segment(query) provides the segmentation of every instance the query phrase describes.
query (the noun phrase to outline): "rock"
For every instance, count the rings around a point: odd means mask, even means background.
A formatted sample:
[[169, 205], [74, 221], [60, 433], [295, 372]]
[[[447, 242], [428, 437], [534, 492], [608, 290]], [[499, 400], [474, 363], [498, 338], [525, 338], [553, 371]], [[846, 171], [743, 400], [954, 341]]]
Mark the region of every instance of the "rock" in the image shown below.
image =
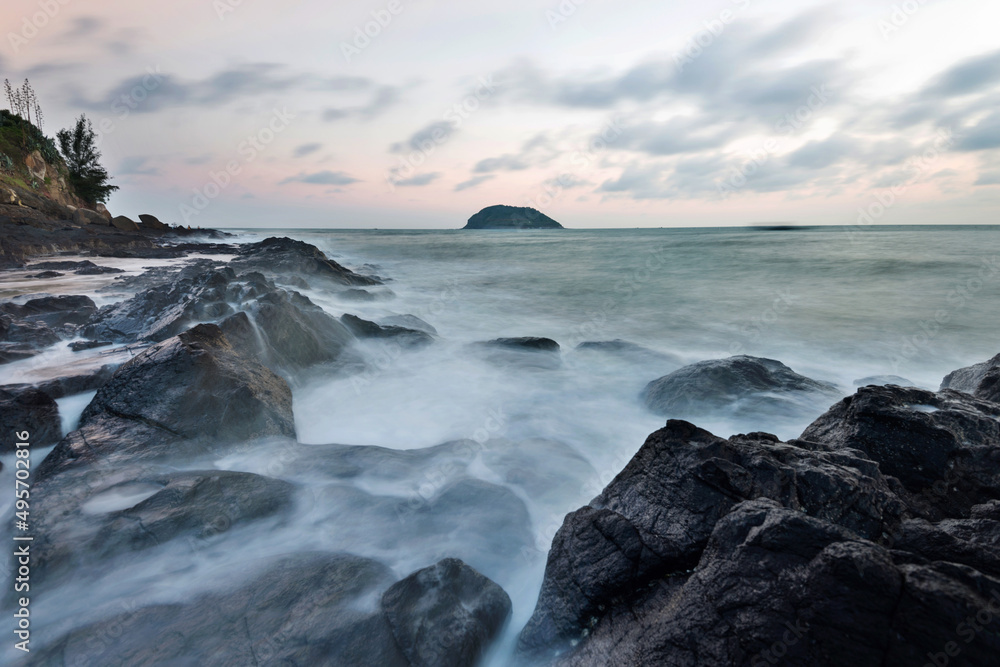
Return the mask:
[[529, 655], [545, 655], [561, 650], [584, 635], [593, 618], [601, 618], [616, 599], [647, 588], [653, 582], [688, 572], [697, 565], [717, 523], [742, 501], [769, 497], [782, 505], [876, 540], [898, 528], [907, 510], [875, 464], [848, 451], [816, 452], [781, 442], [769, 434], [739, 435], [726, 441], [683, 421], [669, 420], [665, 428], [653, 433], [625, 469], [587, 506], [568, 515], [552, 543], [540, 596], [533, 616], [520, 635], [520, 652]]
[[463, 229], [469, 230], [478, 229], [563, 229], [562, 225], [532, 207], [515, 207], [503, 205], [498, 205], [485, 208], [470, 218], [467, 224]]
[[877, 463], [884, 474], [898, 478], [904, 488], [899, 491], [915, 514], [931, 520], [966, 517], [971, 507], [1000, 496], [1000, 406], [950, 389], [937, 393], [914, 388], [868, 386], [836, 404], [802, 433], [802, 445], [823, 451], [856, 451]]
[[258, 331], [263, 338], [266, 346], [258, 352], [267, 364], [273, 368], [293, 373], [321, 364], [336, 362], [353, 339], [348, 329], [318, 306], [299, 293], [278, 290], [262, 295], [248, 307]]
[[422, 319], [416, 316], [408, 314], [403, 315], [395, 315], [387, 317], [381, 319], [379, 323], [384, 326], [396, 326], [423, 331], [434, 336], [438, 334], [436, 328]]
[[38, 279], [50, 279], [60, 277], [64, 275], [63, 273], [55, 271], [43, 271], [37, 274], [33, 274], [28, 276], [29, 278]]
[[79, 275], [121, 274], [126, 272], [124, 270], [111, 267], [100, 266], [88, 260], [83, 261], [48, 261], [31, 265], [28, 269], [46, 269], [66, 271], [70, 270]]
[[647, 385], [642, 396], [648, 408], [657, 414], [674, 417], [699, 415], [721, 409], [734, 409], [743, 413], [755, 413], [762, 410], [799, 411], [803, 406], [798, 402], [803, 397], [831, 397], [837, 394], [836, 386], [816, 381], [796, 373], [779, 361], [741, 355], [719, 360], [705, 361], [686, 366]]
[[422, 347], [433, 342], [433, 337], [425, 331], [392, 325], [383, 326], [350, 314], [345, 314], [340, 319], [341, 323], [356, 336], [360, 338], [368, 338], [391, 339], [406, 347]]
[[295, 275], [301, 277], [326, 279], [338, 284], [361, 286], [382, 284], [377, 280], [356, 274], [326, 257], [318, 248], [309, 244], [287, 238], [276, 238], [272, 237], [258, 243], [244, 245], [239, 250], [239, 255], [231, 262], [231, 266], [238, 271], [258, 271], [268, 275]]
[[234, 313], [233, 306], [228, 302], [230, 284], [236, 277], [231, 269], [212, 270], [212, 263], [198, 262], [184, 268], [175, 281], [148, 289], [123, 302], [102, 308], [90, 321], [84, 329], [84, 335], [91, 339], [128, 343], [140, 341], [158, 342], [176, 335], [198, 322], [215, 321]]
[[150, 229], [160, 231], [165, 231], [169, 229], [169, 226], [162, 222], [155, 216], [148, 214], [140, 214], [139, 218], [144, 229]]
[[412, 667], [464, 667], [478, 664], [485, 650], [502, 629], [511, 613], [512, 605], [509, 597], [499, 586], [457, 559], [445, 559], [430, 567], [416, 572], [393, 585], [383, 594], [381, 604], [397, 644]]
[[952, 389], [968, 393], [982, 399], [1000, 403], [1000, 354], [987, 361], [954, 371], [945, 377], [941, 385], [941, 389]]
[[98, 203], [95, 207], [96, 212], [103, 217], [110, 223], [114, 216], [113, 216], [103, 203]]
[[[73, 630], [33, 656], [32, 665], [60, 664], [293, 665], [348, 665], [360, 667], [410, 667], [397, 646], [383, 612], [370, 602], [394, 580], [388, 568], [373, 560], [345, 554], [303, 553], [281, 558], [263, 569], [259, 565], [250, 569], [251, 578], [233, 591], [206, 594], [188, 602], [144, 607]], [[94, 642], [93, 637], [115, 637], [113, 641]]]
[[0, 441], [0, 453], [9, 453], [15, 450], [13, 433], [25, 431], [29, 433], [28, 441], [35, 447], [43, 447], [57, 442], [61, 437], [61, 424], [58, 407], [52, 397], [36, 388], [20, 385], [0, 387], [0, 433], [4, 434]]
[[559, 345], [552, 339], [536, 337], [522, 337], [518, 338], [499, 338], [483, 343], [484, 346], [497, 348], [518, 350], [519, 351], [558, 352], [560, 349]]
[[37, 383], [35, 387], [55, 399], [98, 390], [111, 379], [118, 367], [118, 364], [106, 364], [96, 369], [83, 368], [73, 372], [71, 368], [63, 375]]
[[592, 352], [601, 352], [639, 363], [654, 363], [665, 365], [681, 366], [680, 358], [674, 355], [665, 354], [621, 339], [616, 339], [609, 341], [589, 341], [581, 343], [575, 348], [579, 351]]
[[74, 272], [78, 275], [92, 275], [115, 274], [122, 274], [126, 272], [122, 269], [111, 267], [95, 265], [91, 267], [83, 267]]
[[474, 347], [485, 353], [484, 357], [490, 363], [500, 367], [514, 367], [527, 370], [555, 370], [561, 367], [562, 361], [559, 352], [559, 344], [549, 338], [530, 337], [502, 338], [474, 344]]
[[82, 415], [79, 430], [68, 435], [35, 470], [38, 480], [66, 469], [99, 461], [107, 465], [174, 456], [189, 456], [207, 452], [231, 442], [275, 435], [295, 437], [291, 392], [286, 382], [265, 367], [234, 349], [217, 325], [200, 325], [190, 330], [147, 349], [121, 367], [101, 389]]
[[118, 216], [111, 219], [110, 224], [117, 229], [124, 231], [138, 231], [138, 225], [131, 219], [125, 216]]
[[114, 343], [110, 341], [75, 341], [69, 346], [72, 351], [79, 352], [113, 345]]
[[920, 519], [904, 522], [891, 545], [896, 552], [907, 552], [914, 555], [913, 562], [920, 564], [941, 561], [966, 565], [1000, 580], [1000, 521], [992, 518], [975, 517], [968, 519], [947, 519], [936, 524]]
[[73, 214], [73, 222], [80, 225], [100, 225], [105, 226], [109, 225], [110, 220], [98, 212], [83, 208], [78, 208]]
[[0, 363], [6, 363], [31, 357], [59, 341], [59, 336], [43, 322], [24, 319], [2, 312], [0, 316]]
[[[92, 566], [107, 567], [102, 562], [127, 554], [134, 554], [184, 536], [204, 540], [247, 522], [287, 512], [292, 507], [294, 487], [289, 483], [249, 473], [224, 471], [154, 472], [127, 466], [109, 478], [104, 472], [88, 469], [46, 479], [33, 489], [38, 511], [38, 537], [33, 545], [39, 566], [35, 573], [39, 582], [44, 579], [47, 586], [55, 576], [83, 572]], [[119, 559], [118, 566], [137, 556], [127, 556]]]
[[69, 325], [81, 325], [87, 322], [98, 310], [93, 300], [86, 296], [49, 296], [29, 300], [22, 305], [9, 302], [0, 304], [0, 312], [31, 322], [42, 323], [51, 328], [57, 328]]
[[1000, 648], [1000, 638], [993, 632], [973, 632], [968, 622], [979, 613], [993, 618], [1000, 609], [1000, 582], [970, 568], [943, 562], [920, 565], [894, 563], [894, 554], [833, 524], [783, 508], [769, 500], [743, 502], [717, 523], [703, 555], [692, 573], [668, 576], [641, 590], [623, 591], [581, 638], [579, 646], [553, 661], [559, 665], [749, 665], [772, 664], [875, 667], [891, 665], [945, 664], [960, 653], [963, 664], [989, 664]]
[[857, 387], [873, 385], [879, 386], [890, 385], [894, 385], [906, 387], [916, 386], [913, 382], [905, 378], [893, 375], [876, 375], [854, 380], [853, 385]]
[[24, 162], [29, 174], [32, 178], [40, 183], [44, 182], [47, 172], [47, 166], [40, 151], [35, 150], [25, 156]]

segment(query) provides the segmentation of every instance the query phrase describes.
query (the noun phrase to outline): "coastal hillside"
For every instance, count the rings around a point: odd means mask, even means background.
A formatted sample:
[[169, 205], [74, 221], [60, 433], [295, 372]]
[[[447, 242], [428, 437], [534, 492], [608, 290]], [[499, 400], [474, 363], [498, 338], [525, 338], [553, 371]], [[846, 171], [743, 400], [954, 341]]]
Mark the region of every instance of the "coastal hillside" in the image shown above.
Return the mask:
[[485, 208], [470, 218], [464, 229], [564, 229], [561, 224], [531, 207], [516, 207], [504, 205], [498, 205]]

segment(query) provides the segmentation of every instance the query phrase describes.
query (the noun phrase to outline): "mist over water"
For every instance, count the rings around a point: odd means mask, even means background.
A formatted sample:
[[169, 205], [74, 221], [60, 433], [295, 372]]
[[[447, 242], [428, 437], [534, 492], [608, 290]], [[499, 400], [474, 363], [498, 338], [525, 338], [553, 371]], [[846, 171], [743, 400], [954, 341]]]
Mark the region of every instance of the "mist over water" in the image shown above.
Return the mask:
[[[296, 509], [290, 517], [252, 522], [200, 541], [180, 540], [101, 564], [41, 596], [33, 610], [42, 633], [54, 633], [120, 611], [123, 603], [184, 600], [222, 585], [266, 555], [320, 549], [379, 558], [402, 576], [447, 556], [459, 557], [502, 585], [514, 601], [514, 618], [490, 662], [506, 664], [516, 635], [534, 608], [549, 543], [563, 516], [596, 496], [665, 419], [646, 410], [639, 395], [646, 384], [688, 363], [742, 354], [778, 359], [803, 375], [835, 384], [848, 396], [858, 378], [892, 374], [935, 390], [945, 373], [1000, 353], [1000, 274], [991, 272], [1000, 249], [1000, 228], [872, 228], [849, 234], [842, 229], [582, 230], [520, 232], [247, 230], [241, 241], [287, 235], [313, 244], [347, 267], [389, 279], [370, 303], [319, 290], [302, 291], [334, 316], [350, 313], [375, 321], [406, 314], [418, 316], [438, 330], [435, 344], [412, 351], [367, 340], [354, 348], [366, 365], [303, 377], [292, 385], [298, 441], [315, 447], [315, 457], [290, 452], [281, 441], [255, 443], [210, 460], [176, 462], [182, 468], [241, 470], [285, 479], [298, 486]], [[784, 439], [795, 437], [831, 404], [820, 400], [808, 415], [710, 413], [697, 424], [724, 437], [740, 432], [769, 431]], [[559, 356], [493, 358], [474, 343], [519, 335], [550, 337], [561, 345]], [[575, 349], [578, 343], [619, 339], [644, 346], [648, 354]], [[59, 402], [70, 429], [86, 402], [70, 397]], [[13, 486], [12, 470], [5, 457], [0, 484]], [[55, 365], [70, 353], [55, 349], [44, 362]], [[25, 373], [35, 367], [21, 361], [2, 372]], [[94, 505], [96, 512], [122, 501], [109, 496]]]

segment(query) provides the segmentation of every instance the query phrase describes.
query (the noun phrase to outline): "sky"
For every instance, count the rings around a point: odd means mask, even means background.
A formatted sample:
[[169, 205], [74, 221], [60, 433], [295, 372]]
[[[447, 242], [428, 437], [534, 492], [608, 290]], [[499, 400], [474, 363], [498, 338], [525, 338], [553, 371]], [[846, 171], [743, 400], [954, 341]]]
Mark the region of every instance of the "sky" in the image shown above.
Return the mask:
[[175, 0], [169, 4], [128, 0], [5, 0], [0, 21], [0, 76], [15, 83], [29, 78], [40, 99], [49, 136], [85, 113], [98, 133], [104, 163], [121, 189], [107, 204], [114, 214], [153, 213], [168, 222], [214, 227], [456, 228], [488, 204], [531, 205], [571, 228], [731, 226], [759, 224], [983, 224], [1000, 222], [1000, 2], [937, 0], [815, 2], [810, 0], [703, 0], [692, 2], [585, 0], [512, 0], [476, 3], [453, 0]]

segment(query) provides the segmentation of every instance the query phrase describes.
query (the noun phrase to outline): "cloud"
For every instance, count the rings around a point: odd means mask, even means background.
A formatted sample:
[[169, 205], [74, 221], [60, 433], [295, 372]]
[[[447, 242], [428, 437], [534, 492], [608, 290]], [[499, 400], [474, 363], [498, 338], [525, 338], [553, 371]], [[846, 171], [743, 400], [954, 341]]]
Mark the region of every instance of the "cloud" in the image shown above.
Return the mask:
[[117, 174], [123, 176], [135, 176], [158, 175], [161, 173], [158, 167], [146, 166], [150, 158], [138, 156], [131, 156], [123, 159], [117, 170]]
[[974, 185], [979, 186], [996, 185], [1000, 185], [1000, 171], [993, 171], [989, 172], [985, 172], [980, 174]]
[[372, 120], [397, 104], [401, 98], [400, 88], [385, 85], [375, 87], [371, 92], [371, 99], [365, 104], [346, 107], [331, 107], [324, 110], [321, 117], [324, 121], [331, 122], [348, 118], [355, 117], [365, 120]]
[[839, 135], [820, 141], [811, 141], [792, 153], [788, 158], [787, 164], [793, 167], [803, 167], [814, 170], [826, 168], [837, 163], [846, 157], [858, 154], [860, 147], [854, 140], [845, 136]]
[[965, 60], [951, 67], [933, 79], [921, 92], [922, 97], [935, 99], [943, 97], [950, 97], [979, 92], [1000, 83], [1000, 50]]
[[474, 188], [489, 180], [494, 179], [496, 175], [489, 174], [485, 175], [477, 176], [465, 181], [458, 183], [453, 190], [457, 192]]
[[301, 158], [318, 151], [323, 148], [323, 144], [316, 142], [312, 142], [297, 146], [293, 151], [293, 156], [297, 158]]
[[390, 151], [394, 153], [404, 153], [410, 151], [427, 151], [431, 147], [444, 143], [450, 139], [456, 130], [455, 126], [447, 121], [442, 120], [433, 122], [411, 135], [407, 141], [394, 143], [390, 147]]
[[480, 160], [473, 168], [473, 173], [489, 173], [497, 171], [520, 171], [535, 166], [546, 165], [561, 154], [555, 147], [546, 133], [539, 133], [523, 143], [519, 152], [515, 154], [504, 154], [497, 157]]
[[406, 179], [392, 182], [395, 186], [406, 187], [420, 187], [428, 185], [439, 178], [442, 174], [439, 172], [434, 172], [432, 173], [422, 174]]
[[994, 112], [972, 127], [965, 129], [956, 144], [956, 149], [963, 151], [976, 151], [1000, 148], [1000, 112]]
[[102, 19], [94, 16], [81, 16], [73, 19], [68, 29], [63, 34], [61, 38], [62, 41], [83, 39], [91, 37], [102, 29], [105, 23]]
[[279, 183], [281, 185], [292, 183], [300, 183], [316, 185], [348, 185], [361, 181], [340, 171], [323, 170], [319, 172], [308, 174], [302, 173], [296, 176], [287, 178]]

